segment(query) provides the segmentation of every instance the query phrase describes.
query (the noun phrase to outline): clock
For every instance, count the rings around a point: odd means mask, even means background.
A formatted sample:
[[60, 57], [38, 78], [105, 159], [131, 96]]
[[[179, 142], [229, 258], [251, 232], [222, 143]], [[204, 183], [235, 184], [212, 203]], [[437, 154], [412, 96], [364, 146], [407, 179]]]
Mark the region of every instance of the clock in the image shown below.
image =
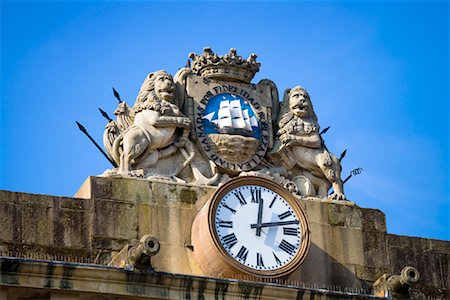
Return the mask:
[[306, 217], [296, 198], [288, 191], [273, 181], [261, 177], [251, 176], [246, 176], [232, 179], [218, 189], [196, 217], [192, 231], [192, 240], [194, 247], [194, 253], [205, 275], [218, 276], [231, 276], [239, 274], [247, 274], [264, 277], [279, 277], [284, 276], [295, 270], [305, 258], [309, 247], [309, 231]]

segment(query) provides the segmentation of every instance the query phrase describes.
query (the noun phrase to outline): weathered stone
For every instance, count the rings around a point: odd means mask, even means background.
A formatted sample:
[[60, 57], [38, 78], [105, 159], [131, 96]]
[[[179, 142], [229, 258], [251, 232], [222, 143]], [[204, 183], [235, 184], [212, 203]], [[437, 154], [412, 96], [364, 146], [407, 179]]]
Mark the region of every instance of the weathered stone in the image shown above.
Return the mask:
[[365, 258], [363, 265], [371, 267], [384, 268], [388, 268], [389, 264], [387, 245], [387, 236], [385, 232], [373, 231], [364, 231], [364, 235], [363, 235], [361, 240], [363, 244], [362, 252], [364, 250]]
[[325, 225], [330, 225], [329, 221], [328, 212], [328, 208], [327, 204], [324, 203], [319, 201], [299, 201], [300, 204], [305, 211], [308, 221], [317, 223]]
[[[119, 105], [115, 112], [117, 116], [117, 121], [110, 120], [105, 129], [103, 141], [108, 154], [119, 167], [105, 172], [103, 176], [147, 177], [158, 176], [172, 178], [179, 174], [182, 169], [179, 165], [173, 163], [171, 167], [158, 167], [158, 161], [176, 155], [181, 156], [180, 151], [185, 157], [185, 165], [193, 160], [192, 144], [188, 137], [190, 129], [191, 120], [183, 115], [178, 105], [182, 104], [178, 98], [176, 86], [171, 75], [162, 70], [148, 74], [143, 83], [135, 104], [131, 109], [125, 102], [120, 101]], [[182, 137], [177, 139], [177, 128], [184, 130]]]
[[[127, 244], [136, 241], [145, 234], [152, 234], [161, 240], [161, 252], [151, 261], [155, 268], [160, 271], [198, 275], [203, 275], [194, 258], [190, 238], [191, 225], [197, 213], [216, 189], [186, 184], [151, 182], [135, 179], [90, 177], [81, 189], [85, 199], [69, 198], [6, 192], [0, 192], [0, 217], [6, 222], [0, 222], [0, 255], [32, 258], [105, 264]], [[398, 273], [405, 265], [416, 266], [425, 278], [431, 278], [431, 284], [423, 283], [415, 289], [416, 293], [431, 293], [444, 299], [448, 289], [449, 242], [386, 235], [384, 215], [376, 210], [364, 209], [338, 202], [320, 201], [316, 200], [300, 200], [300, 205], [304, 208], [309, 222], [311, 242], [309, 253], [301, 266], [286, 279], [293, 282], [300, 281], [308, 284], [337, 285], [343, 287], [364, 288], [367, 284], [374, 281], [384, 272]], [[37, 221], [33, 219], [36, 211], [48, 217]], [[112, 199], [97, 198], [92, 196], [109, 195]], [[44, 231], [43, 226], [51, 226]]]
[[108, 237], [120, 239], [138, 238], [137, 223], [137, 212], [135, 203], [126, 202], [122, 202], [103, 199], [94, 199], [93, 215], [94, 214], [92, 231], [93, 236]]
[[[340, 174], [341, 170], [340, 161], [331, 153], [327, 149], [319, 133], [319, 125], [309, 95], [305, 89], [299, 86], [290, 89], [286, 89], [283, 100], [281, 104], [279, 120], [278, 124], [279, 128], [277, 135], [278, 141], [278, 148], [272, 150], [272, 161], [277, 162], [281, 160], [283, 166], [292, 171], [292, 176], [303, 175], [306, 180], [309, 180], [309, 185], [315, 188], [310, 189], [316, 191], [316, 195], [310, 195], [304, 191], [299, 193], [308, 196], [317, 196], [321, 198], [326, 198], [328, 190], [333, 186], [333, 193], [328, 198], [338, 200], [345, 200], [342, 181]], [[295, 169], [296, 166], [301, 167], [300, 171]], [[302, 186], [298, 186], [299, 191], [305, 183], [303, 182]]]
[[383, 214], [380, 210], [374, 209], [367, 209], [361, 208], [362, 216], [362, 225], [364, 230], [367, 231], [377, 231], [386, 232], [386, 221], [384, 213]]
[[[322, 253], [327, 253], [332, 249], [331, 226], [313, 222], [309, 222], [309, 224], [311, 239], [315, 246], [322, 250]], [[308, 259], [319, 260], [323, 260], [320, 255], [315, 255], [311, 250], [308, 255]]]
[[373, 282], [373, 278], [379, 278], [384, 274], [385, 274], [390, 271], [388, 270], [390, 269], [381, 268], [377, 268], [365, 266], [356, 265], [355, 268], [356, 273], [357, 277], [361, 279], [369, 282]]
[[343, 205], [327, 204], [328, 212], [328, 218], [330, 225], [337, 226], [345, 226], [345, 227], [361, 229], [362, 227], [362, 212], [360, 208], [356, 209], [350, 206]]
[[54, 262], [50, 263], [3, 258], [0, 258], [0, 271], [1, 299], [62, 299], [66, 300], [87, 299], [115, 299], [120, 300], [140, 298], [149, 300], [160, 299], [254, 299], [266, 300], [273, 299], [319, 299], [323, 300], [346, 299], [387, 299], [373, 296], [367, 293], [358, 293], [356, 289], [343, 292], [324, 289], [319, 289], [319, 284], [313, 285], [309, 288], [302, 288], [277, 284], [267, 284], [259, 282], [241, 281], [154, 272], [146, 273], [132, 272], [117, 268]]
[[436, 299], [450, 299], [450, 243], [448, 242], [421, 238], [417, 238], [402, 236], [388, 235], [390, 270], [391, 274], [396, 274], [400, 272], [403, 267], [408, 265], [413, 266], [419, 271], [422, 278], [413, 289], [412, 294], [418, 299], [426, 297], [430, 297]]
[[345, 228], [341, 227], [331, 227], [331, 241], [333, 257], [340, 263], [345, 264], [360, 265], [364, 265], [364, 261], [365, 253], [363, 249], [362, 238], [362, 231], [358, 229]]

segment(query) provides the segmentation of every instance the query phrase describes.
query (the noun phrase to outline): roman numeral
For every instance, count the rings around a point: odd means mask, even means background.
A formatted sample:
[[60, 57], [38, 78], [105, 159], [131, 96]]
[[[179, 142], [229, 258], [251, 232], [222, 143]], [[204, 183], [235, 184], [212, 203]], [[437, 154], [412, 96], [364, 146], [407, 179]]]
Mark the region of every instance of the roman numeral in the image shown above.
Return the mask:
[[257, 188], [253, 189], [253, 188], [250, 189], [252, 200], [251, 198], [251, 202], [255, 203], [259, 203], [261, 199], [261, 190]]
[[276, 256], [274, 252], [272, 252], [275, 259], [278, 265], [279, 264], [280, 265], [282, 263], [277, 256]]
[[219, 219], [218, 222], [218, 226], [221, 227], [229, 228], [233, 228], [233, 222], [231, 221], [224, 221]]
[[279, 215], [278, 216], [280, 220], [281, 218], [281, 220], [286, 218], [290, 216], [291, 215], [293, 214], [289, 211], [286, 211], [286, 212]]
[[246, 200], [245, 199], [240, 191], [236, 191], [238, 192], [233, 192], [233, 193], [239, 201], [241, 205], [243, 205], [247, 204]]
[[242, 246], [239, 251], [236, 257], [236, 258], [240, 259], [245, 263], [248, 253], [248, 249], [246, 247]]
[[295, 250], [295, 246], [291, 244], [285, 240], [283, 239], [279, 246], [279, 248], [286, 252], [290, 255], [294, 255], [293, 254]]
[[275, 196], [271, 202], [269, 206], [269, 208], [273, 208], [272, 207], [274, 203], [277, 198], [277, 196]]
[[234, 233], [232, 233], [223, 237], [222, 240], [225, 246], [230, 249], [231, 248], [235, 245], [238, 241]]
[[298, 230], [297, 232], [297, 228], [295, 228], [283, 227], [283, 231], [284, 235], [288, 235], [297, 236]]
[[262, 260], [262, 255], [261, 253], [257, 253], [257, 266], [264, 267], [263, 258]]
[[228, 209], [229, 210], [234, 214], [236, 213], [236, 210], [230, 207], [225, 203], [222, 203], [223, 207]]

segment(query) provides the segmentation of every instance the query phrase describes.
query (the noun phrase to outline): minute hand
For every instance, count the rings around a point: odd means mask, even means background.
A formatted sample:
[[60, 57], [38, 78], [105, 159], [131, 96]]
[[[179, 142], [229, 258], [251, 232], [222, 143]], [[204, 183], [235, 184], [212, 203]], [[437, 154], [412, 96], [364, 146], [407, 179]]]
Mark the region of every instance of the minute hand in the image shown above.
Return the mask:
[[288, 225], [295, 224], [299, 224], [299, 221], [297, 220], [293, 220], [291, 221], [286, 221], [274, 222], [270, 222], [258, 224], [251, 224], [250, 226], [253, 230], [253, 228], [270, 227]]

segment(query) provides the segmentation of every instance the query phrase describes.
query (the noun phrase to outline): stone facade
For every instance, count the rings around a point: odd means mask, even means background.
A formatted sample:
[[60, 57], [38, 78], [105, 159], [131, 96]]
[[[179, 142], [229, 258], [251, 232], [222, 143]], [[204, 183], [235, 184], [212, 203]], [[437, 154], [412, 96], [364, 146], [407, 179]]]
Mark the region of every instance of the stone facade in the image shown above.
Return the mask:
[[23, 299], [76, 300], [120, 300], [143, 299], [151, 300], [158, 299], [258, 299], [262, 300], [277, 299], [309, 299], [326, 300], [349, 299], [386, 299], [369, 295], [361, 295], [353, 291], [340, 292], [314, 288], [301, 288], [285, 285], [202, 277], [167, 273], [136, 273], [117, 268], [56, 262], [41, 262], [7, 258], [0, 258], [1, 274], [0, 285], [0, 299], [14, 300]]
[[[60, 197], [0, 191], [0, 256], [42, 260], [78, 263], [77, 268], [100, 268], [105, 265], [127, 245], [135, 243], [146, 233], [159, 238], [161, 251], [151, 259], [152, 265], [156, 271], [183, 275], [172, 276], [192, 276], [192, 282], [201, 282], [207, 274], [203, 274], [197, 264], [193, 254], [195, 250], [190, 242], [191, 226], [196, 215], [217, 188], [210, 187], [162, 182], [152, 182], [136, 179], [89, 177], [74, 198]], [[397, 236], [387, 234], [384, 214], [378, 210], [361, 208], [348, 201], [331, 201], [314, 198], [307, 198], [299, 201], [308, 218], [311, 234], [310, 250], [304, 262], [289, 277], [281, 279], [283, 284], [301, 287], [312, 287], [338, 291], [350, 290], [370, 293], [371, 284], [384, 274], [397, 274], [407, 264], [417, 268], [422, 275], [422, 280], [413, 292], [419, 299], [425, 296], [438, 299], [449, 298], [449, 266], [450, 242]], [[2, 287], [18, 288], [22, 285], [2, 281]], [[3, 269], [10, 261], [2, 264], [2, 272], [10, 273], [12, 269]], [[257, 281], [261, 278], [236, 278]], [[27, 267], [32, 268], [33, 262], [27, 261]], [[28, 287], [44, 288], [36, 284]], [[141, 275], [147, 279], [154, 275]], [[121, 269], [113, 269], [122, 274]], [[88, 267], [85, 263], [94, 264]]]

